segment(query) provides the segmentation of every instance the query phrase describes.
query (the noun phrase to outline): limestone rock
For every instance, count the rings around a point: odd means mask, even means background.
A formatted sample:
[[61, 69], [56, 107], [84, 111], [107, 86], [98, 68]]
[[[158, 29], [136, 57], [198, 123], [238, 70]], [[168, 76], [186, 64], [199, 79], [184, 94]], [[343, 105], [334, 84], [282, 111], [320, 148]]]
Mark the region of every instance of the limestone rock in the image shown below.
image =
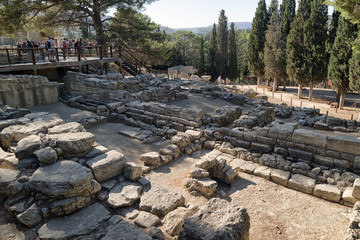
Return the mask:
[[327, 136], [324, 134], [313, 131], [302, 129], [299, 129], [295, 130], [292, 136], [292, 141], [303, 144], [310, 145], [322, 148], [325, 148], [326, 146], [327, 140]]
[[150, 166], [160, 166], [161, 161], [160, 154], [157, 152], [147, 152], [149, 153], [142, 154], [140, 158], [140, 161], [144, 162], [145, 165]]
[[124, 220], [121, 219], [119, 222], [113, 225], [110, 225], [106, 232], [106, 235], [100, 240], [115, 240], [113, 239], [122, 240], [152, 240], [152, 238], [143, 231], [132, 224], [129, 223]]
[[296, 174], [292, 176], [287, 185], [288, 187], [305, 193], [312, 194], [315, 186], [315, 179], [303, 176], [303, 175]]
[[4, 169], [0, 168], [0, 194], [5, 193], [6, 189], [11, 182], [16, 181], [16, 180], [20, 173], [18, 170]]
[[41, 143], [41, 141], [40, 136], [32, 135], [31, 135], [19, 141], [16, 148], [15, 152], [15, 156], [19, 159], [24, 159], [31, 156], [34, 152], [36, 150], [40, 147]]
[[185, 219], [184, 224], [180, 232], [178, 240], [201, 240], [210, 239], [233, 240], [249, 240], [250, 219], [245, 208], [237, 205], [233, 205], [224, 200], [218, 199], [211, 199], [194, 215]]
[[48, 129], [48, 134], [56, 134], [71, 133], [80, 132], [84, 132], [86, 131], [84, 127], [79, 123], [75, 122], [69, 122], [71, 123], [67, 123], [53, 127]]
[[182, 133], [179, 133], [171, 138], [171, 142], [176, 145], [181, 149], [182, 149], [188, 146], [191, 142], [190, 136], [186, 134]]
[[359, 155], [360, 155], [360, 140], [358, 139], [343, 136], [337, 135], [339, 136], [333, 136], [329, 137], [327, 143], [326, 148], [330, 150], [348, 153], [348, 154]]
[[54, 151], [51, 147], [48, 147], [40, 149], [35, 152], [34, 153], [37, 158], [38, 158], [39, 162], [46, 164], [51, 164], [56, 162], [57, 158], [57, 154], [55, 150]]
[[353, 186], [352, 195], [354, 197], [360, 199], [360, 178], [357, 178], [354, 182]]
[[319, 184], [315, 186], [314, 191], [314, 196], [316, 196], [323, 199], [334, 202], [339, 202], [341, 198], [341, 192], [336, 186], [327, 184]]
[[200, 179], [190, 178], [186, 181], [185, 185], [188, 189], [191, 193], [191, 191], [195, 191], [199, 192], [204, 195], [210, 197], [208, 196], [212, 196], [216, 191], [217, 185], [218, 185], [216, 181], [209, 178], [202, 178]]
[[92, 205], [68, 216], [64, 217], [53, 218], [41, 227], [38, 231], [39, 238], [43, 240], [53, 240], [72, 239], [78, 236], [88, 234], [95, 230], [102, 222], [110, 218], [110, 212], [100, 204], [96, 203]]
[[194, 167], [196, 168], [192, 168], [189, 173], [190, 177], [195, 178], [205, 178], [209, 176], [209, 172], [207, 170], [200, 168]]
[[161, 222], [159, 218], [155, 215], [148, 212], [142, 211], [141, 210], [139, 214], [134, 221], [135, 224], [140, 227], [144, 228], [148, 228], [154, 226], [155, 226]]
[[132, 162], [126, 162], [124, 168], [124, 176], [129, 179], [132, 180], [136, 180], [141, 177], [143, 173], [142, 168], [142, 167], [137, 165], [136, 163]]
[[114, 187], [109, 194], [109, 196], [107, 202], [110, 206], [114, 208], [118, 208], [127, 206], [131, 206], [140, 198], [140, 194], [142, 190], [141, 186], [135, 183], [127, 182], [123, 182], [118, 186]]
[[167, 190], [156, 183], [152, 183], [149, 191], [144, 193], [142, 197], [140, 198], [140, 202], [139, 206], [141, 210], [147, 211], [161, 217], [166, 215], [166, 214], [180, 206], [184, 206], [185, 200], [183, 196], [178, 193], [175, 193]]
[[88, 132], [80, 132], [78, 133], [70, 133], [58, 134], [48, 135], [48, 138], [56, 141], [56, 146], [62, 150], [60, 155], [64, 158], [75, 157], [86, 155], [92, 148], [94, 144], [95, 140], [95, 136], [92, 134]]
[[107, 180], [113, 177], [117, 176], [123, 172], [123, 169], [125, 164], [127, 160], [125, 156], [121, 153], [118, 152], [114, 150], [113, 150], [98, 156], [90, 160], [86, 163], [87, 165], [92, 171], [94, 175], [96, 180], [100, 182]]
[[54, 201], [51, 205], [50, 210], [50, 212], [56, 216], [61, 216], [68, 215], [84, 207], [91, 202], [91, 197], [85, 197], [75, 196], [77, 197], [68, 198]]
[[345, 188], [345, 190], [342, 195], [342, 199], [344, 200], [344, 205], [349, 207], [353, 207], [353, 206], [356, 202], [360, 200], [360, 199], [358, 199], [352, 196], [353, 187], [352, 189], [352, 187], [349, 187]]
[[173, 236], [179, 235], [180, 231], [185, 219], [186, 218], [192, 215], [198, 210], [198, 206], [193, 206], [188, 209], [183, 207], [180, 207], [172, 211], [166, 215], [162, 222], [167, 233]]
[[52, 197], [71, 197], [83, 195], [91, 189], [93, 177], [91, 170], [75, 162], [71, 161], [61, 161], [53, 164], [38, 168], [34, 173], [30, 179], [29, 184], [31, 189]]
[[164, 233], [159, 229], [155, 227], [152, 227], [150, 230], [150, 235], [154, 238], [152, 239], [163, 240], [167, 240], [167, 239]]
[[272, 181], [281, 185], [286, 186], [287, 186], [288, 181], [290, 177], [290, 172], [285, 171], [277, 169], [272, 169], [271, 172], [271, 177], [270, 177]]
[[36, 204], [33, 204], [32, 206], [22, 213], [18, 215], [17, 216], [18, 221], [30, 228], [35, 226], [41, 222], [42, 220], [42, 216], [41, 212], [38, 208]]
[[262, 177], [268, 180], [270, 180], [271, 169], [265, 166], [261, 166], [259, 167], [258, 167], [254, 170], [254, 174], [258, 176]]

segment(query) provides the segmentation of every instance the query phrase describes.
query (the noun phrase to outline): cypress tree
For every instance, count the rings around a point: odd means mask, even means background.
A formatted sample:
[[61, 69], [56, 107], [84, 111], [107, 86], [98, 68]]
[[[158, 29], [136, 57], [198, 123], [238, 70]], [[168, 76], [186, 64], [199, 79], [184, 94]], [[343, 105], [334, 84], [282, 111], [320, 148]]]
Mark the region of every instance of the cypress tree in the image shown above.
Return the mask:
[[307, 83], [306, 74], [307, 76], [306, 61], [304, 51], [304, 29], [305, 21], [310, 17], [311, 9], [311, 0], [300, 0], [296, 16], [294, 20], [291, 24], [291, 29], [287, 39], [287, 47], [286, 51], [287, 59], [287, 73], [290, 79], [291, 80], [299, 84], [298, 98], [301, 98], [302, 92], [302, 86]]
[[266, 38], [264, 54], [265, 70], [265, 75], [274, 79], [273, 88], [272, 92], [275, 92], [277, 88], [278, 84], [278, 80], [281, 78], [286, 78], [286, 68], [283, 67], [286, 66], [286, 55], [284, 51], [286, 47], [285, 41], [282, 39], [281, 24], [279, 17], [278, 8], [278, 4], [277, 0], [272, 0], [272, 5], [275, 5], [266, 34]]
[[260, 80], [263, 75], [264, 77], [264, 52], [265, 36], [267, 27], [268, 17], [265, 0], [259, 0], [258, 6], [254, 17], [252, 23], [252, 28], [249, 39], [248, 44], [248, 64], [250, 72], [257, 77], [257, 84], [260, 85]]
[[325, 4], [325, 0], [313, 0], [311, 4], [311, 13], [309, 19], [306, 20], [304, 27], [304, 53], [306, 54], [306, 58], [305, 67], [307, 72], [306, 77], [310, 85], [309, 100], [312, 101], [313, 86], [318, 83], [323, 82], [325, 79], [326, 81], [328, 60], [326, 51], [327, 31], [328, 12], [328, 8]]
[[239, 76], [241, 80], [244, 80], [244, 78], [248, 72], [248, 61], [247, 50], [248, 38], [250, 34], [250, 30], [242, 30], [242, 31], [238, 33], [237, 38], [237, 65], [239, 73]]
[[205, 40], [203, 36], [204, 35], [201, 35], [197, 38], [199, 38], [200, 44], [200, 50], [199, 48], [200, 55], [198, 71], [200, 74], [204, 73], [205, 69], [205, 61], [204, 44]]
[[216, 26], [214, 23], [212, 30], [210, 39], [209, 54], [209, 70], [208, 72], [210, 73], [212, 81], [215, 81], [218, 75], [217, 66], [217, 46], [216, 42], [217, 36]]
[[219, 74], [224, 78], [226, 78], [228, 74], [228, 41], [229, 36], [228, 33], [228, 21], [224, 10], [221, 10], [220, 13], [218, 21], [217, 40], [217, 69]]
[[229, 77], [234, 83], [238, 75], [237, 60], [237, 52], [236, 39], [235, 26], [233, 22], [232, 22], [230, 27], [229, 40]]
[[[337, 30], [336, 37], [333, 45], [328, 68], [328, 77], [331, 82], [332, 88], [336, 90], [336, 92], [340, 94], [340, 98], [339, 107], [342, 109], [344, 105], [344, 101], [346, 92], [350, 89], [349, 82], [349, 61], [352, 56], [352, 44], [356, 37], [357, 27], [348, 20], [340, 16], [338, 29]], [[355, 87], [355, 82], [351, 85]], [[352, 72], [355, 77], [357, 75]]]
[[336, 33], [338, 26], [339, 21], [340, 13], [339, 11], [334, 10], [332, 16], [330, 25], [328, 31], [327, 49], [327, 52], [330, 54], [332, 46], [334, 42], [336, 37]]
[[[352, 59], [351, 57], [350, 64], [349, 74], [350, 78], [350, 86], [351, 90], [358, 91], [360, 91], [360, 60], [354, 52], [353, 51]], [[360, 33], [360, 29], [358, 29], [359, 35]]]

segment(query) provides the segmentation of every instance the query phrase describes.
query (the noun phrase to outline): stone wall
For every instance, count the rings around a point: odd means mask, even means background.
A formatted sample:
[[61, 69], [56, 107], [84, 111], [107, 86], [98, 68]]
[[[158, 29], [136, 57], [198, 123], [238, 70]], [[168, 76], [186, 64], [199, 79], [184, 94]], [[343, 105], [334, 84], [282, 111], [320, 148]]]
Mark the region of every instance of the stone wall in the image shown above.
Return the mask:
[[105, 75], [85, 74], [72, 72], [68, 72], [64, 79], [64, 90], [66, 95], [82, 95], [84, 98], [89, 99], [106, 102], [125, 101], [130, 101], [139, 100], [149, 102], [147, 101], [168, 102], [186, 98], [186, 95], [179, 93], [179, 87], [167, 84], [163, 84], [166, 79], [162, 77], [154, 77], [150, 74], [142, 75], [130, 78], [123, 78], [123, 75], [116, 73], [112, 73]]
[[38, 105], [43, 105], [55, 103], [58, 101], [58, 84], [53, 82], [49, 82], [47, 78], [42, 76], [20, 75], [0, 75], [0, 103], [14, 107], [32, 107]]

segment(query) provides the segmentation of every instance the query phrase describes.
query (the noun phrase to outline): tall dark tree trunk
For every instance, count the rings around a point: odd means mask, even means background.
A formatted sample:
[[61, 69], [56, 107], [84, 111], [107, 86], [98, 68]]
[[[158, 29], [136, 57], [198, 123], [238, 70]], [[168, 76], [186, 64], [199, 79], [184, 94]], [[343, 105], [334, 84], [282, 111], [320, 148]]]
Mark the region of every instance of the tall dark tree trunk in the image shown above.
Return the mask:
[[97, 10], [100, 7], [96, 7], [97, 3], [98, 2], [94, 1], [94, 6], [95, 6], [93, 11], [93, 15], [92, 19], [94, 23], [94, 27], [96, 32], [96, 40], [98, 45], [105, 45], [106, 43], [106, 38], [105, 40], [103, 25], [101, 17], [101, 12]]
[[340, 93], [338, 92], [336, 92], [336, 98], [335, 102], [339, 103], [340, 101]]
[[302, 95], [302, 91], [303, 87], [300, 83], [299, 85], [298, 90], [298, 98], [301, 99]]
[[309, 97], [309, 101], [312, 101], [313, 97], [313, 85], [314, 87], [313, 83], [310, 84]]

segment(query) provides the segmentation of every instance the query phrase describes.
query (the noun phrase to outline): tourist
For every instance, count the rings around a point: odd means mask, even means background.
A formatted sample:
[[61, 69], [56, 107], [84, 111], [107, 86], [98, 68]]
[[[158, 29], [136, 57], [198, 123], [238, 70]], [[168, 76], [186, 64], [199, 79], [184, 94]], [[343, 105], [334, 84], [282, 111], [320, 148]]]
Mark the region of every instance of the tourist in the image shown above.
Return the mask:
[[48, 55], [50, 63], [51, 62], [55, 62], [55, 51], [56, 53], [55, 46], [55, 42], [53, 37], [49, 37], [49, 40], [47, 42]]
[[[68, 45], [66, 41], [66, 38], [63, 42], [62, 47], [63, 52], [63, 56], [64, 60], [66, 60], [66, 56], [68, 53]], [[69, 57], [68, 58], [69, 60]]]
[[83, 56], [84, 60], [87, 60], [85, 56], [85, 52], [86, 42], [85, 43], [81, 37], [79, 43], [78, 41], [78, 46], [80, 49], [80, 60]]

